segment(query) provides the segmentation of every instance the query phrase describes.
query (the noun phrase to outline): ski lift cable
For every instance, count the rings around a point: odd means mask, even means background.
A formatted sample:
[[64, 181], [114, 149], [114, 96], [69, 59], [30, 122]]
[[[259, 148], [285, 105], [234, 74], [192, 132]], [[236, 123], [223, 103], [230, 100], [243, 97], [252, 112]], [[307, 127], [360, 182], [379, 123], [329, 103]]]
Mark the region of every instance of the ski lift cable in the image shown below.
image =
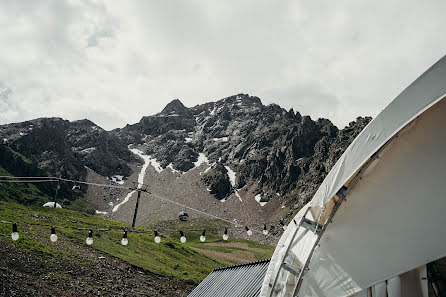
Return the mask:
[[[8, 178], [12, 180], [0, 180], [0, 183], [15, 182], [29, 183], [40, 182], [53, 182], [62, 181], [69, 182], [77, 184], [84, 184], [93, 186], [115, 188], [129, 190], [135, 190], [134, 188], [128, 187], [105, 184], [87, 182], [75, 180], [59, 177], [24, 177], [4, 176], [0, 176], [0, 178]], [[236, 223], [231, 221], [209, 213], [191, 207], [172, 200], [155, 193], [149, 192], [144, 192], [155, 197], [161, 200], [166, 201], [191, 210], [208, 216], [228, 223], [233, 225], [237, 227], [243, 227], [243, 225]], [[262, 231], [252, 230], [257, 233], [263, 233]], [[147, 186], [147, 185], [140, 183], [137, 185]], [[267, 235], [275, 237], [274, 235], [269, 234]], [[35, 179], [39, 179], [43, 179], [41, 180], [32, 180]]]
[[[151, 195], [161, 200], [169, 202], [173, 204], [175, 204], [199, 213], [215, 218], [236, 226], [237, 227], [243, 227], [243, 225], [239, 224], [223, 218], [217, 216], [191, 207], [180, 203], [169, 199], [154, 193], [148, 193], [146, 194]], [[263, 231], [253, 230], [254, 232], [263, 234]], [[276, 237], [272, 235], [268, 235], [274, 237]]]
[[35, 180], [0, 180], [0, 183], [31, 183], [48, 182], [54, 182], [56, 181], [51, 179], [43, 180], [39, 180], [33, 179]]

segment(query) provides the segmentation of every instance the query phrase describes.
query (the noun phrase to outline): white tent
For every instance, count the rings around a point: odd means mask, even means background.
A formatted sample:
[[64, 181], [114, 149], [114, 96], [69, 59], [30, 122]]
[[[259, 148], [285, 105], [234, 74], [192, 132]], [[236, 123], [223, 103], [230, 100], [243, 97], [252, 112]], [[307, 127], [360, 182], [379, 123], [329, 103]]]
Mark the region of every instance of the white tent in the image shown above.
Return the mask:
[[48, 202], [44, 204], [43, 207], [52, 207], [61, 208], [63, 207], [59, 204], [55, 202]]
[[348, 148], [329, 173], [310, 202], [299, 211], [282, 236], [271, 259], [259, 296], [297, 296], [301, 297], [314, 296], [346, 297], [351, 296], [381, 296], [396, 297], [427, 296], [426, 264], [446, 256], [446, 238], [443, 229], [446, 224], [446, 192], [445, 187], [446, 175], [446, 55], [415, 81], [396, 98], [368, 125]]

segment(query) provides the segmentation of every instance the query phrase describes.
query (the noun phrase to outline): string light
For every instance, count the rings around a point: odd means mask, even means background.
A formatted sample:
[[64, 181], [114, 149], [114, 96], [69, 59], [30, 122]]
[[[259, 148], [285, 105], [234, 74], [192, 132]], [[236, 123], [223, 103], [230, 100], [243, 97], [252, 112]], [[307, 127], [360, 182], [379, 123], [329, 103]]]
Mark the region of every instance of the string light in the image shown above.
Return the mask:
[[126, 246], [128, 245], [127, 232], [128, 231], [124, 231], [123, 237], [121, 241], [121, 245]]
[[287, 225], [284, 224], [282, 220], [280, 223], [281, 226], [282, 224], [282, 229], [285, 231], [287, 229]]
[[90, 229], [86, 240], [86, 244], [88, 245], [92, 245], [93, 243], [93, 237], [92, 239], [93, 235], [93, 231], [91, 230]]
[[58, 236], [56, 234], [55, 227], [51, 227], [51, 231], [50, 240], [52, 242], [56, 242], [58, 238]]
[[161, 241], [161, 240], [160, 236], [159, 236], [157, 231], [153, 231], [155, 232], [155, 238], [154, 239], [155, 243], [160, 243]]
[[200, 235], [200, 240], [201, 242], [205, 242], [206, 239], [205, 234], [205, 230], [203, 230], [201, 237]]
[[180, 231], [180, 239], [181, 243], [185, 243], [187, 239], [186, 238], [183, 232], [184, 231]]
[[268, 233], [267, 227], [265, 223], [264, 225], [263, 232], [264, 235], [267, 235]]
[[228, 233], [227, 235], [228, 231], [228, 229], [226, 226], [225, 229], [223, 236], [223, 240], [226, 241], [228, 240]]
[[248, 237], [249, 236], [253, 235], [252, 234], [252, 230], [250, 230], [246, 225], [245, 227]]
[[16, 241], [17, 240], [19, 239], [19, 235], [17, 225], [16, 223], [13, 223], [13, 231], [11, 235], [12, 240]]

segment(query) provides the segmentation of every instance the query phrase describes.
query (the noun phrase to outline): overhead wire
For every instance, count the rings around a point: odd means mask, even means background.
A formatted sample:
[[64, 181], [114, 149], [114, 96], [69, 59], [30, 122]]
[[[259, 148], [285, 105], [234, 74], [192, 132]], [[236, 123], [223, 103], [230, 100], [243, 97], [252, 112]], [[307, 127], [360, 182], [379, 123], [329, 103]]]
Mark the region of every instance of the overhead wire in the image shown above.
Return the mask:
[[[220, 217], [197, 209], [189, 206], [167, 198], [158, 194], [147, 191], [140, 190], [140, 186], [148, 187], [149, 186], [143, 183], [135, 182], [134, 181], [135, 187], [127, 187], [119, 185], [104, 184], [82, 181], [59, 177], [47, 176], [42, 177], [24, 176], [19, 177], [15, 176], [0, 176], [0, 183], [8, 183], [12, 182], [21, 183], [48, 182], [58, 182], [62, 181], [77, 184], [81, 184], [101, 187], [106, 188], [113, 188], [133, 191], [136, 190], [153, 196], [159, 199], [191, 210], [202, 214], [225, 222], [233, 225], [237, 227], [243, 227], [243, 225]], [[257, 233], [263, 234], [263, 231], [249, 229]], [[271, 234], [265, 236], [270, 236], [277, 237]]]

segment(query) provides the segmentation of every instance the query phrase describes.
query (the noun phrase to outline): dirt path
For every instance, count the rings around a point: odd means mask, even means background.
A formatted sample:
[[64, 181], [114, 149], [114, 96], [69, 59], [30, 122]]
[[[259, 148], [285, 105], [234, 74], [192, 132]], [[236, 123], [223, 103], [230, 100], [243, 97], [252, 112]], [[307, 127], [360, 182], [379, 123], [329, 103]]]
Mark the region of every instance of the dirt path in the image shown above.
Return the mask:
[[204, 243], [205, 246], [233, 248], [238, 248], [246, 250], [246, 251], [235, 250], [230, 253], [221, 252], [217, 251], [198, 248], [193, 248], [197, 251], [211, 257], [216, 258], [227, 260], [238, 263], [238, 264], [250, 262], [258, 260], [253, 252], [261, 253], [265, 253], [266, 251], [260, 248], [253, 248], [249, 247], [247, 243], [239, 242], [214, 242], [210, 243]]
[[212, 243], [205, 243], [205, 245], [210, 246], [227, 247], [231, 247], [240, 248], [255, 252], [265, 253], [266, 251], [263, 249], [259, 248], [255, 248], [249, 247], [247, 243], [243, 242], [231, 242], [227, 243], [223, 242], [214, 242]]
[[198, 248], [193, 248], [197, 251], [213, 258], [218, 258], [227, 260], [238, 263], [238, 264], [256, 261], [256, 257], [252, 254], [248, 252], [240, 251], [234, 251], [230, 253], [224, 253], [216, 251], [211, 250], [207, 250]]

